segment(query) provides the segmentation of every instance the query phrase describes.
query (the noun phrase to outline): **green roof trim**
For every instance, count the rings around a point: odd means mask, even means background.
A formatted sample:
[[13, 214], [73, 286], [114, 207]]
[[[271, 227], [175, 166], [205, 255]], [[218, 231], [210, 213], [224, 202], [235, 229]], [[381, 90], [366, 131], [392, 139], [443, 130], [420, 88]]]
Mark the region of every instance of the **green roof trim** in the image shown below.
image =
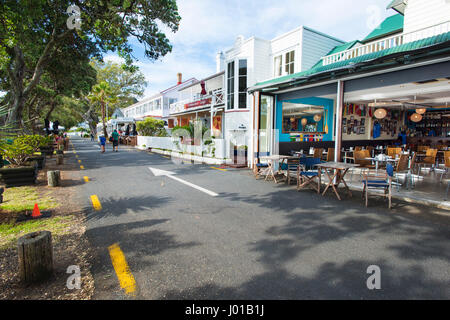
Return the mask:
[[[341, 52], [345, 51], [350, 49], [358, 43], [362, 43], [358, 40], [353, 40], [355, 41], [348, 42], [344, 44], [334, 47], [330, 52], [325, 55], [326, 56], [327, 56]], [[323, 60], [321, 59], [311, 68], [315, 68], [319, 66], [322, 66]]]
[[383, 37], [397, 32], [401, 32], [403, 30], [404, 22], [404, 16], [400, 14], [396, 14], [387, 18], [375, 29], [364, 39], [361, 41], [364, 43]]
[[314, 67], [305, 71], [269, 80], [257, 84], [253, 87], [261, 87], [275, 85], [286, 82], [293, 79], [311, 76], [318, 73], [330, 71], [348, 66], [365, 62], [388, 56], [392, 54], [411, 51], [431, 46], [445, 42], [450, 41], [450, 32], [405, 44], [392, 48], [364, 55], [324, 66], [320, 62]]

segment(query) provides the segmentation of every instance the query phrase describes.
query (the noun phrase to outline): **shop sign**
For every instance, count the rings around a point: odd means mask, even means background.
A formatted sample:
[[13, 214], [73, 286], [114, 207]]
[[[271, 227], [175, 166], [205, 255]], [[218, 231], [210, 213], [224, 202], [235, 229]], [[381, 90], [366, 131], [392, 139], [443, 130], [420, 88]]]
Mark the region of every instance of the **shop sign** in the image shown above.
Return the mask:
[[184, 108], [187, 109], [191, 108], [198, 107], [206, 105], [211, 104], [212, 98], [207, 98], [209, 99], [205, 99], [190, 103], [186, 104], [185, 104]]

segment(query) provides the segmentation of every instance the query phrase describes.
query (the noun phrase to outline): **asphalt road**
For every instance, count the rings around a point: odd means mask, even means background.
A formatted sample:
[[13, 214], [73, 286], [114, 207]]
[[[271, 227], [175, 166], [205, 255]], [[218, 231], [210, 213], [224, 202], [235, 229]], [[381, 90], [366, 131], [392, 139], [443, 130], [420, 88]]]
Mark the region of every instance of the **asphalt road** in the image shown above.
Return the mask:
[[[92, 270], [96, 286], [95, 299], [369, 299], [450, 299], [450, 216], [436, 209], [405, 204], [394, 201], [394, 209], [390, 212], [383, 200], [371, 200], [370, 208], [366, 209], [359, 193], [339, 201], [330, 193], [323, 197], [309, 190], [297, 192], [295, 188], [254, 179], [249, 170], [229, 169], [225, 171], [213, 169], [209, 166], [177, 163], [160, 155], [124, 148], [117, 153], [111, 152], [111, 145], [103, 155], [95, 142], [73, 138], [74, 147], [84, 169], [80, 175], [89, 177], [90, 181], [79, 186], [79, 200], [88, 213], [88, 236], [97, 254]], [[115, 244], [120, 247], [136, 284], [135, 295], [126, 294], [115, 271], [108, 248]], [[175, 172], [176, 177], [218, 194], [216, 197], [166, 176], [155, 176], [148, 167]], [[379, 266], [381, 273], [381, 290], [368, 290], [367, 281], [372, 274], [366, 272], [370, 265]], [[91, 195], [97, 195], [102, 207], [100, 211], [93, 210]]]

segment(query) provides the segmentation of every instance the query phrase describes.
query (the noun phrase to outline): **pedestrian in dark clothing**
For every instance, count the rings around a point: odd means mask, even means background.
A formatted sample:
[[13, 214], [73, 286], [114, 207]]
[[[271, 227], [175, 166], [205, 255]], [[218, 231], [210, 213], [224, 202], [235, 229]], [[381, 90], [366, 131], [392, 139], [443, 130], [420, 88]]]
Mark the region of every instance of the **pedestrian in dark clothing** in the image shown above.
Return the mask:
[[114, 132], [112, 134], [113, 151], [114, 153], [114, 151], [118, 152], [119, 139], [119, 135], [117, 131], [118, 130], [114, 130]]

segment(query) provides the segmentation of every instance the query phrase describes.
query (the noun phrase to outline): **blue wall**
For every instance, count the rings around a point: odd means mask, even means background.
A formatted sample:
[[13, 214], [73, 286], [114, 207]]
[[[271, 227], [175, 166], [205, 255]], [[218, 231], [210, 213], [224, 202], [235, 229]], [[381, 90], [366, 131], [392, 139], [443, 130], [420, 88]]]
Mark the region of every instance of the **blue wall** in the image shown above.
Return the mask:
[[328, 133], [323, 135], [323, 141], [333, 141], [333, 130], [334, 108], [334, 100], [330, 99], [313, 97], [309, 98], [305, 98], [290, 100], [276, 101], [276, 128], [274, 129], [279, 129], [280, 135], [280, 142], [291, 142], [290, 134], [286, 133], [283, 133], [282, 128], [283, 117], [282, 116], [282, 103], [285, 102], [313, 105], [320, 106], [324, 106], [327, 115]]

